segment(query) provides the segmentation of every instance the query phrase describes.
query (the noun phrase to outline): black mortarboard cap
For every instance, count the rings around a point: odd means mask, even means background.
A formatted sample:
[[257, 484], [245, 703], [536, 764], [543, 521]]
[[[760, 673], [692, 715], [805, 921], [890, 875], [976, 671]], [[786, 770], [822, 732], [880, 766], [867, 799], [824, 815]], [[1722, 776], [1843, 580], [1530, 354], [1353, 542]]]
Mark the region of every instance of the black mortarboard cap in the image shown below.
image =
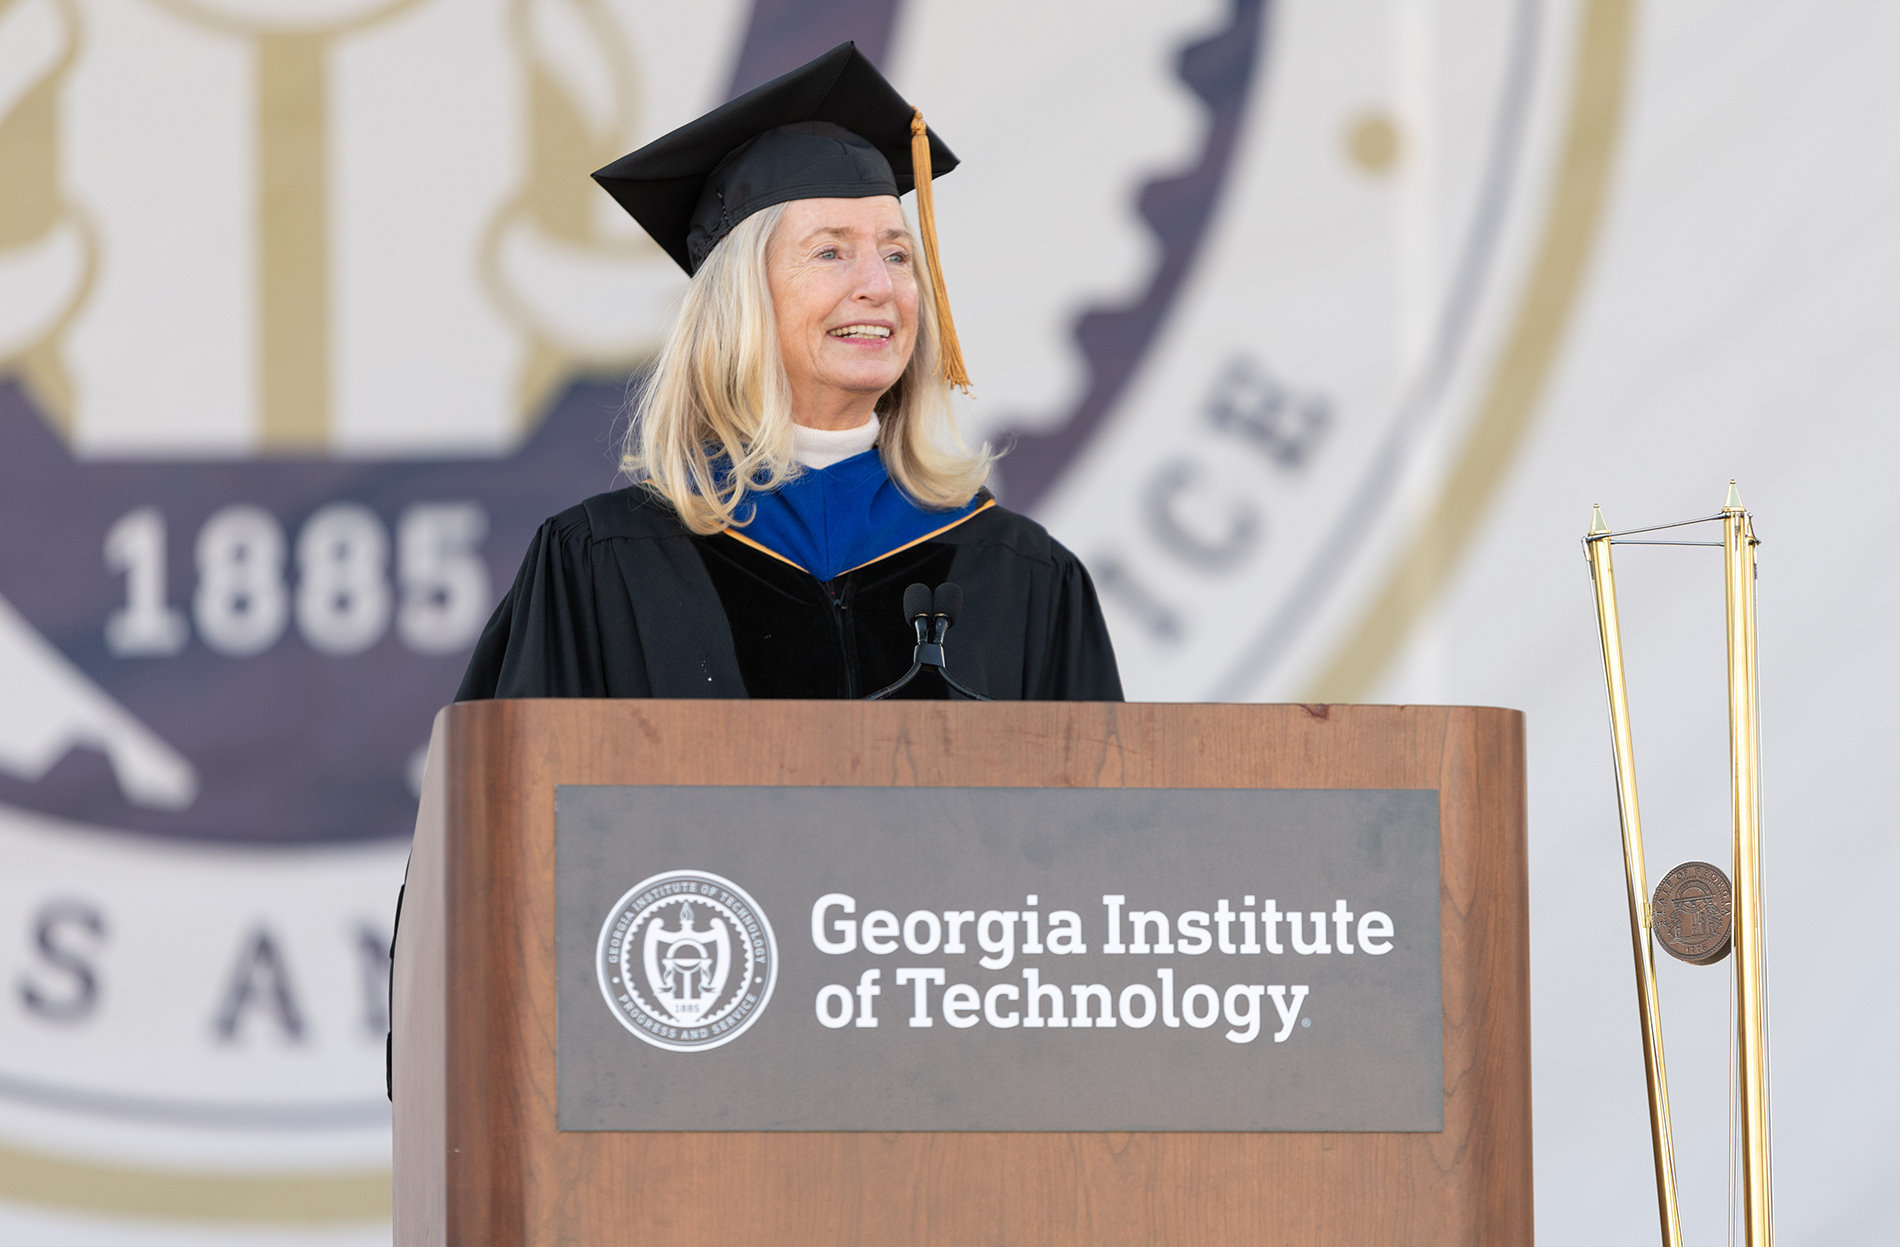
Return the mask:
[[[913, 109], [852, 42], [844, 43], [796, 70], [752, 90], [594, 173], [593, 177], [691, 275], [715, 246], [737, 223], [760, 209], [798, 199], [901, 195], [914, 189]], [[957, 166], [957, 158], [927, 127], [928, 155], [921, 177], [941, 176]]]

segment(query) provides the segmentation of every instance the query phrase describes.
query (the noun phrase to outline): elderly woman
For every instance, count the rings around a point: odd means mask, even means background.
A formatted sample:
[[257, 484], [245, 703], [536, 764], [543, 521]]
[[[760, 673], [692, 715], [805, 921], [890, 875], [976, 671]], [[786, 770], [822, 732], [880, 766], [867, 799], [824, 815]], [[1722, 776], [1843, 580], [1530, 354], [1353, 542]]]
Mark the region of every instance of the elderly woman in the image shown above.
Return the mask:
[[[590, 499], [545, 523], [479, 642], [458, 697], [863, 697], [900, 679], [910, 667], [917, 637], [907, 619], [906, 587], [958, 584], [965, 604], [947, 646], [953, 679], [987, 698], [1120, 700], [1120, 680], [1093, 588], [1081, 564], [1034, 522], [1000, 508], [981, 486], [994, 456], [962, 448], [953, 430], [948, 390], [964, 378], [934, 245], [928, 180], [956, 160], [863, 56], [849, 43], [631, 154], [594, 176], [692, 276], [676, 323], [638, 397], [623, 459], [635, 485]], [[918, 679], [898, 695], [945, 697], [944, 680]], [[922, 230], [912, 229], [898, 197], [916, 186]]]

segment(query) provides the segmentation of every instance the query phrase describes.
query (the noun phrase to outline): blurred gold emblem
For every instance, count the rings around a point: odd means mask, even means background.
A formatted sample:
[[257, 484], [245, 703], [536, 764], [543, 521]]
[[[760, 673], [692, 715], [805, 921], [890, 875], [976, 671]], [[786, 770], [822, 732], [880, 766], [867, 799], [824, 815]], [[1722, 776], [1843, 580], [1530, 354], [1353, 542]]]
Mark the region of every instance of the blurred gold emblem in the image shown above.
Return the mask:
[[[71, 433], [127, 407], [126, 387], [99, 378], [101, 368], [147, 372], [151, 407], [206, 406], [239, 373], [237, 404], [263, 450], [325, 453], [345, 427], [384, 425], [402, 387], [387, 381], [388, 353], [362, 346], [392, 295], [423, 310], [396, 323], [439, 330], [410, 340], [398, 363], [425, 373], [438, 406], [480, 426], [478, 410], [500, 405], [525, 424], [578, 368], [621, 371], [652, 349], [682, 278], [661, 251], [611, 212], [586, 175], [636, 141], [642, 109], [631, 34], [607, 0], [491, 0], [462, 8], [436, 0], [149, 0], [115, 14], [79, 0], [0, 0], [0, 351], [0, 373], [21, 376], [44, 412]], [[199, 316], [204, 332], [162, 369], [140, 368], [141, 351], [166, 352], [127, 328], [181, 312], [172, 259], [194, 266], [193, 285], [245, 310], [224, 332]], [[511, 107], [459, 118], [460, 134], [429, 129], [431, 109], [454, 109], [458, 102], [400, 90], [400, 50], [452, 59]], [[435, 166], [442, 202], [417, 211], [387, 201], [417, 192], [415, 182], [386, 186], [366, 219], [360, 188], [401, 146], [401, 166]], [[149, 64], [210, 66], [180, 81], [163, 110], [131, 104], [137, 91], [116, 92], [144, 37]], [[142, 195], [102, 134], [133, 149], [167, 126], [169, 184], [162, 195]], [[458, 352], [485, 342], [507, 362], [471, 370]], [[367, 131], [359, 122], [371, 98], [403, 105]], [[220, 121], [235, 106], [251, 113], [233, 146]], [[493, 153], [479, 176], [457, 157], [472, 146]], [[463, 247], [447, 269], [437, 259], [447, 237]], [[170, 257], [154, 259], [150, 249], [162, 237]]]

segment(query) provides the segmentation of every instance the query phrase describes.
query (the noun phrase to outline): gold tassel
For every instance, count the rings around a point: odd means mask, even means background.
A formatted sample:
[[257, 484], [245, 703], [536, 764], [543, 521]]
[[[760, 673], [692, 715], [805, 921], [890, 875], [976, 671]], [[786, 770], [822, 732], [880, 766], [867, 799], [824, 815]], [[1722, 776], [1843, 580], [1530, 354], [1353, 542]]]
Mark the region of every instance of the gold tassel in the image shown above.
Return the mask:
[[931, 162], [927, 129], [920, 110], [914, 108], [911, 126], [911, 144], [914, 178], [922, 245], [932, 284], [941, 340], [941, 372], [947, 383], [968, 393], [970, 384], [950, 308], [937, 240], [931, 184]]

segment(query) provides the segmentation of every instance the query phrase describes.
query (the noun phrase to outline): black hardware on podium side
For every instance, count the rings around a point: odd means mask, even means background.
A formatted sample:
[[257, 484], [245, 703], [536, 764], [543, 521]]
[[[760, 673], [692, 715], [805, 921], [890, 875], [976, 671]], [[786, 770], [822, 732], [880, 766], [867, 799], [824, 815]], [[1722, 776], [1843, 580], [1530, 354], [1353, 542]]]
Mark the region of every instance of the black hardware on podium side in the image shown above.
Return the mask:
[[945, 664], [944, 640], [960, 614], [963, 593], [957, 584], [945, 582], [933, 592], [924, 584], [911, 584], [903, 595], [904, 616], [913, 629], [915, 642], [912, 664], [907, 672], [893, 683], [867, 696], [866, 700], [884, 700], [907, 686], [926, 670], [934, 671], [954, 696], [973, 701], [989, 701], [993, 699], [967, 688], [950, 675]]

